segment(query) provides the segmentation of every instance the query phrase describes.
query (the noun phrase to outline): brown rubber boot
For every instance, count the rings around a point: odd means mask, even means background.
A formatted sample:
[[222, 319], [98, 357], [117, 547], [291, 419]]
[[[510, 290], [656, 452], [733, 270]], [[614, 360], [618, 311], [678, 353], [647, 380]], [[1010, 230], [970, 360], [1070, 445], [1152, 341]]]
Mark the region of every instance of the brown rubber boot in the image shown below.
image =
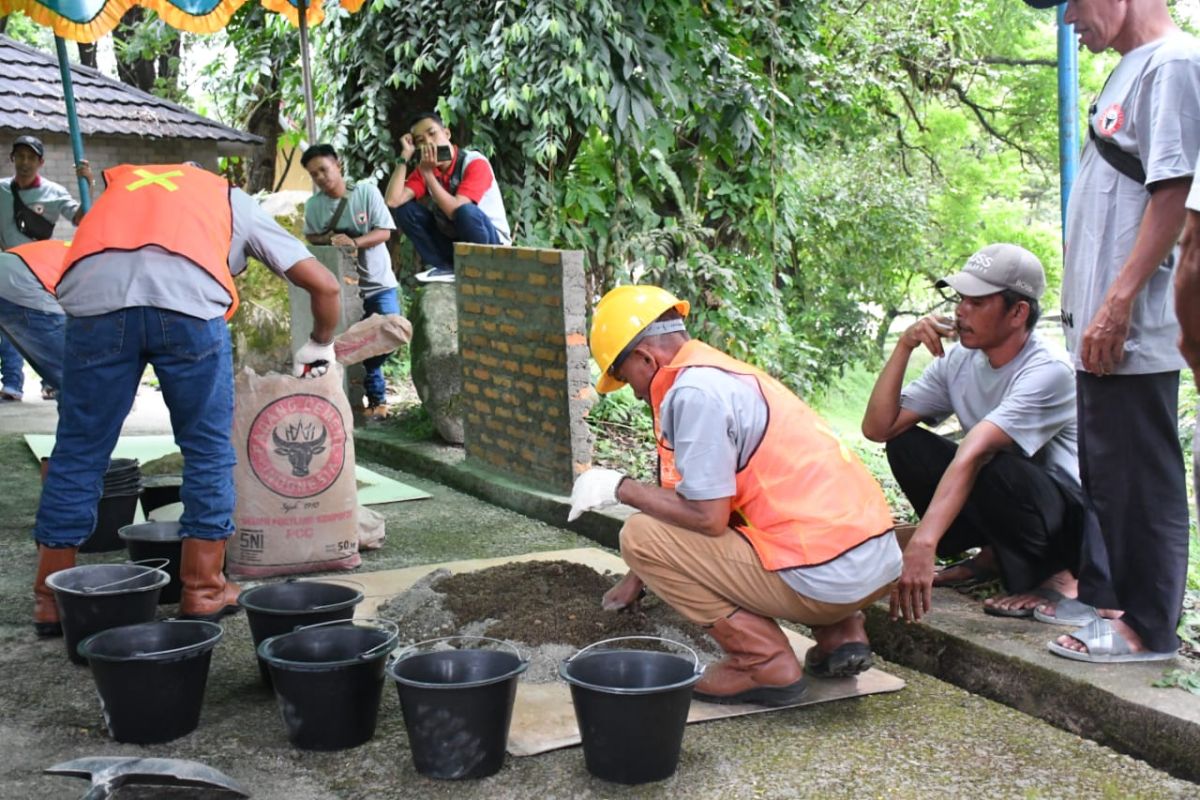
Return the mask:
[[231, 581], [227, 580], [223, 572], [225, 556], [226, 540], [209, 540], [187, 537], [182, 540], [180, 579], [182, 585], [180, 616], [185, 619], [215, 621], [241, 609], [238, 605], [239, 587]]
[[802, 699], [807, 690], [801, 667], [784, 633], [774, 620], [740, 609], [732, 615], [715, 623], [708, 631], [728, 655], [725, 659], [707, 668], [694, 690], [694, 698], [707, 702], [724, 704], [747, 703], [769, 706], [791, 705]]
[[41, 637], [62, 636], [62, 630], [53, 590], [46, 584], [46, 578], [52, 573], [74, 567], [76, 563], [77, 547], [53, 548], [38, 544], [39, 555], [34, 587], [34, 626], [36, 634]]

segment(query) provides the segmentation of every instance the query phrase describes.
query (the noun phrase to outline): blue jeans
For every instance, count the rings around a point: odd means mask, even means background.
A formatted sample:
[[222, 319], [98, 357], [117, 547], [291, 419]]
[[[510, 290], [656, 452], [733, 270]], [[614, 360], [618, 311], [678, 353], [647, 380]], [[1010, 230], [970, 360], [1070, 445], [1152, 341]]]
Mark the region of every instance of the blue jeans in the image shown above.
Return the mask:
[[[0, 329], [3, 333], [4, 347], [0, 347], [0, 360], [2, 364], [3, 386], [12, 389], [14, 385], [9, 379], [9, 358], [8, 349], [15, 347], [18, 352], [16, 360], [19, 365], [22, 354], [42, 378], [44, 384], [57, 390], [61, 388], [65, 337], [66, 316], [62, 314], [48, 313], [27, 308], [0, 298]], [[20, 388], [22, 381], [17, 381], [15, 385]]]
[[430, 268], [443, 267], [452, 269], [454, 264], [453, 246], [455, 242], [495, 245], [500, 244], [500, 238], [491, 220], [473, 202], [467, 202], [456, 210], [453, 219], [456, 232], [454, 239], [447, 238], [438, 228], [432, 211], [414, 200], [391, 210], [395, 222], [406, 234], [425, 265]]
[[23, 372], [24, 364], [24, 359], [9, 337], [0, 335], [0, 381], [3, 389], [18, 395], [23, 394], [24, 376]]
[[230, 336], [222, 317], [207, 321], [175, 312], [147, 307], [133, 307], [102, 315], [67, 318], [63, 381], [58, 402], [59, 418], [56, 441], [37, 514], [33, 538], [51, 547], [78, 546], [94, 529], [108, 463], [147, 362], [154, 366], [170, 415], [175, 438], [184, 456], [181, 536], [220, 541], [233, 534], [235, 453], [231, 441], [233, 414], [233, 386]]
[[[364, 390], [370, 406], [386, 404], [386, 383], [381, 366], [392, 353], [388, 353], [364, 360], [363, 364], [366, 371], [364, 379]], [[397, 288], [390, 288], [363, 298], [364, 319], [375, 314], [388, 315], [395, 315], [400, 313]]]

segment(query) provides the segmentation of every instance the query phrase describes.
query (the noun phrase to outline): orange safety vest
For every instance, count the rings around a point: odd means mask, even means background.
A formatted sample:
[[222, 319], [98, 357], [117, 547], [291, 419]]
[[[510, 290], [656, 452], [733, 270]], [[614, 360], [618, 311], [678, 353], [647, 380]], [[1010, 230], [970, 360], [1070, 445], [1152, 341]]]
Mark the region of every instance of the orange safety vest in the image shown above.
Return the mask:
[[768, 423], [761, 442], [744, 467], [737, 472], [730, 524], [749, 540], [765, 569], [775, 570], [826, 563], [857, 546], [894, 528], [890, 510], [881, 488], [862, 463], [836, 436], [815, 412], [778, 381], [762, 371], [726, 355], [697, 340], [689, 340], [669, 364], [659, 369], [651, 384], [650, 391], [660, 463], [660, 483], [671, 489], [682, 479], [674, 464], [674, 452], [662, 436], [660, 413], [662, 401], [682, 370], [691, 367], [714, 367], [729, 373], [754, 377], [768, 408]]
[[239, 299], [227, 260], [232, 240], [232, 210], [229, 183], [213, 173], [183, 164], [137, 166], [125, 164], [104, 171], [106, 188], [80, 223], [68, 256], [60, 266], [30, 267], [45, 287], [54, 294], [65, 272], [83, 259], [107, 251], [134, 251], [152, 245], [189, 261], [213, 277], [229, 294], [230, 304], [224, 318], [229, 319], [238, 307]]
[[49, 239], [30, 242], [11, 248], [7, 252], [18, 257], [32, 273], [53, 296], [54, 292], [46, 284], [46, 276], [54, 274], [61, 274], [63, 270], [63, 265], [72, 242], [68, 241]]

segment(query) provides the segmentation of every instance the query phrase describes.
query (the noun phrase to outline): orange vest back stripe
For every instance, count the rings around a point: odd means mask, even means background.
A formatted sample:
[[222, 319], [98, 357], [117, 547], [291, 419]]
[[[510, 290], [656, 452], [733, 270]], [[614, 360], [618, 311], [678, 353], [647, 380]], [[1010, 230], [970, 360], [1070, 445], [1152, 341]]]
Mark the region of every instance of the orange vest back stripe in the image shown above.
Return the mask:
[[673, 451], [662, 438], [660, 418], [662, 401], [684, 368], [705, 366], [754, 378], [768, 407], [768, 422], [760, 445], [736, 476], [732, 526], [748, 539], [766, 570], [823, 564], [893, 527], [891, 512], [878, 482], [814, 411], [777, 380], [757, 368], [726, 355], [697, 340], [690, 340], [669, 364], [659, 369], [650, 389], [660, 461], [660, 483], [672, 489], [681, 479], [675, 467]]
[[224, 317], [229, 320], [238, 306], [238, 296], [228, 264], [228, 255], [232, 240], [232, 211], [229, 182], [212, 173], [184, 164], [152, 165], [133, 165], [123, 164], [104, 171], [106, 188], [78, 227], [70, 253], [52, 286], [56, 288], [63, 274], [82, 259], [107, 251], [134, 251], [153, 245], [189, 261], [217, 280], [230, 296], [230, 306]]
[[7, 251], [20, 259], [48, 292], [54, 296], [58, 280], [63, 272], [65, 260], [72, 242], [50, 239], [22, 244]]

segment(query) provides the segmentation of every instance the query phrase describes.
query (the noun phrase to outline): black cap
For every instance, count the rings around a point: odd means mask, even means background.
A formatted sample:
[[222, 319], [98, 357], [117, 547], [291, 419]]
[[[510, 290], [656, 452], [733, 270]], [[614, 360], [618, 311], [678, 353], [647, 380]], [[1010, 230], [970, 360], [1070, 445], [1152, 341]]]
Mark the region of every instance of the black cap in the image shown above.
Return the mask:
[[1026, 4], [1034, 8], [1041, 9], [1046, 9], [1053, 8], [1066, 2], [1066, 0], [1023, 0]]
[[17, 147], [22, 146], [28, 147], [36, 153], [39, 158], [44, 158], [44, 145], [39, 139], [31, 135], [21, 135], [14, 140], [10, 154], [15, 154]]

